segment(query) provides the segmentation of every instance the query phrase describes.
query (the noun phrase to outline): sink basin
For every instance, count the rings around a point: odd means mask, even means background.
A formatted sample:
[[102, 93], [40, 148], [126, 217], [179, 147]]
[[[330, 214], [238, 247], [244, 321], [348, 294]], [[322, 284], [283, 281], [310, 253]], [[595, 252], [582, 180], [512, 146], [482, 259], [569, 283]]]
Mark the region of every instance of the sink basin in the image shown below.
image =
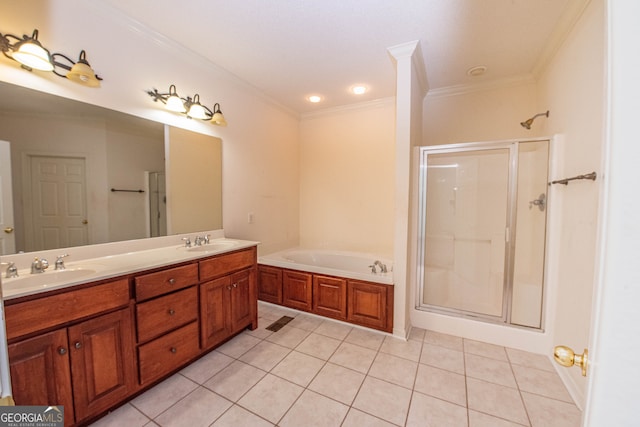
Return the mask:
[[32, 292], [41, 289], [46, 289], [77, 280], [96, 273], [96, 270], [88, 268], [80, 268], [69, 268], [65, 270], [58, 270], [48, 271], [38, 274], [24, 274], [19, 277], [9, 279], [2, 277], [2, 285], [3, 295], [7, 296], [11, 294], [26, 292]]
[[188, 248], [184, 248], [189, 252], [211, 252], [229, 249], [237, 244], [235, 241], [231, 241], [215, 242], [215, 241], [208, 244], [205, 244], [201, 246], [195, 246]]

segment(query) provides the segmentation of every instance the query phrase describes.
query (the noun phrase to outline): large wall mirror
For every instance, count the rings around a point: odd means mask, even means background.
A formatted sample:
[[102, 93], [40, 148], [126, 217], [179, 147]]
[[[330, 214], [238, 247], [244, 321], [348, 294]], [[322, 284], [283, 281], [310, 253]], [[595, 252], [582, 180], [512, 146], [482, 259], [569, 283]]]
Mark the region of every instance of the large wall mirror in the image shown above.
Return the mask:
[[0, 255], [136, 239], [222, 228], [221, 140], [121, 113], [6, 83], [0, 81]]

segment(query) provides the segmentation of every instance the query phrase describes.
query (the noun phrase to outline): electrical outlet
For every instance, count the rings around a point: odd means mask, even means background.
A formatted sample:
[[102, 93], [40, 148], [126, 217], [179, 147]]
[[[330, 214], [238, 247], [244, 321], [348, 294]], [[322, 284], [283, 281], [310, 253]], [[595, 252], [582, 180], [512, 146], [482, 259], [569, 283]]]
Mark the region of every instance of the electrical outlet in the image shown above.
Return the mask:
[[247, 221], [249, 224], [253, 224], [254, 222], [254, 214], [253, 212], [249, 212], [247, 217]]

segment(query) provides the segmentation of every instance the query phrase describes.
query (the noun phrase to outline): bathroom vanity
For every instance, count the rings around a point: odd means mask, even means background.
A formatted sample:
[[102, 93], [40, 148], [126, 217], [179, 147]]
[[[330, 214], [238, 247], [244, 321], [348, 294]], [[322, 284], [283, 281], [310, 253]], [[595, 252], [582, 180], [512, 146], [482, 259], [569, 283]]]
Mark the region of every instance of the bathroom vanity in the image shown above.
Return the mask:
[[18, 293], [13, 297], [5, 291], [5, 311], [13, 394], [16, 405], [64, 405], [66, 425], [83, 425], [157, 383], [248, 327], [254, 330], [257, 326], [257, 273], [256, 242], [237, 241], [233, 244], [222, 244], [213, 239], [212, 244], [188, 249], [175, 246], [86, 260], [87, 265], [93, 263], [95, 272], [78, 283], [55, 286], [50, 290], [39, 289], [32, 293]]

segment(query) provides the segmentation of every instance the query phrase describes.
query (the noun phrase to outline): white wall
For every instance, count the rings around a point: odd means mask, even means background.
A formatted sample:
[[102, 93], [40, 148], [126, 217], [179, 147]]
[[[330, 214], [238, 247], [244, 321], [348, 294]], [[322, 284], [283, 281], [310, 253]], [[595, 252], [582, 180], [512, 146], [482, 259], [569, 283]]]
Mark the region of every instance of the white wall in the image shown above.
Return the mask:
[[338, 109], [305, 116], [300, 124], [300, 246], [355, 251], [375, 254], [389, 258], [393, 257], [394, 185], [394, 103], [392, 99], [367, 103], [345, 109]]
[[[0, 80], [86, 102], [218, 137], [223, 140], [223, 223], [227, 236], [261, 241], [260, 250], [298, 245], [298, 117], [275, 103], [250, 86], [192, 52], [140, 27], [138, 23], [129, 20], [118, 12], [98, 2], [35, 0], [27, 2], [0, 2], [0, 14], [3, 18], [2, 32], [21, 35], [39, 28], [39, 39], [47, 47], [74, 57], [84, 48], [87, 52], [87, 59], [104, 80], [100, 89], [85, 88], [50, 74], [39, 72], [30, 73], [19, 68], [16, 63], [5, 58], [0, 58]], [[164, 111], [143, 92], [153, 87], [164, 90], [174, 83], [183, 94], [199, 93], [201, 101], [210, 106], [219, 101], [229, 125], [226, 129]], [[247, 224], [247, 212], [254, 212], [255, 224]]]
[[[538, 101], [539, 108], [551, 110], [550, 117], [542, 123], [544, 132], [564, 134], [557, 165], [559, 178], [569, 177], [594, 171], [601, 173], [601, 167], [605, 97], [604, 63], [605, 18], [603, 0], [592, 0], [582, 17], [543, 74], [539, 82]], [[596, 228], [598, 217], [598, 204], [601, 193], [602, 179], [601, 174], [597, 181], [581, 181], [552, 186], [550, 192], [550, 202], [559, 201], [563, 207], [557, 218], [557, 227], [548, 232], [557, 236], [558, 246], [555, 250], [557, 267], [548, 285], [556, 287], [557, 295], [555, 318], [550, 326], [554, 333], [553, 342], [557, 345], [567, 345], [579, 352], [588, 346], [596, 250]], [[577, 368], [560, 372], [567, 377], [580, 404], [582, 400], [586, 382]]]

